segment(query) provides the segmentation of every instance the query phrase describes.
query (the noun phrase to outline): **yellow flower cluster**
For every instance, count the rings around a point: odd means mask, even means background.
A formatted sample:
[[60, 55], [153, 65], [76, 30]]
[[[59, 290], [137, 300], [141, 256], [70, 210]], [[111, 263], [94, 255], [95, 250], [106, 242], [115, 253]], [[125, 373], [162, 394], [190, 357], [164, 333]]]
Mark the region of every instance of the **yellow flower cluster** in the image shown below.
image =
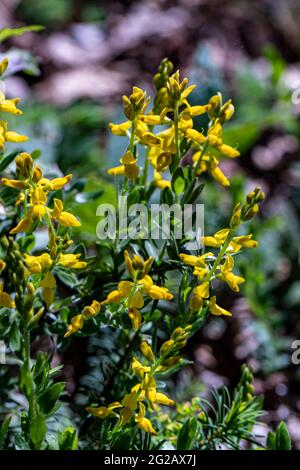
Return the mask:
[[[105, 306], [111, 304], [120, 304], [127, 309], [129, 317], [132, 323], [132, 327], [136, 330], [140, 327], [142, 320], [142, 316], [140, 310], [144, 305], [144, 296], [147, 296], [154, 300], [172, 300], [173, 296], [166, 287], [156, 285], [148, 274], [151, 268], [154, 259], [151, 257], [144, 261], [136, 254], [131, 258], [128, 252], [125, 250], [124, 255], [126, 268], [132, 279], [131, 281], [128, 280], [120, 281], [116, 290], [111, 291], [107, 296], [107, 298], [100, 303], [94, 300], [91, 306], [84, 309], [83, 313], [72, 318], [71, 323], [65, 336], [73, 334], [82, 329], [84, 323], [84, 319], [88, 319], [98, 314], [101, 306]], [[92, 314], [86, 314], [86, 309], [92, 309]]]
[[44, 178], [41, 168], [37, 165], [33, 165], [33, 159], [29, 153], [21, 153], [16, 158], [16, 171], [19, 178], [15, 179], [2, 178], [2, 184], [21, 191], [18, 197], [16, 204], [23, 204], [25, 213], [23, 218], [19, 222], [9, 233], [13, 234], [30, 231], [34, 225], [45, 218], [50, 219], [63, 226], [69, 227], [71, 226], [75, 227], [80, 226], [80, 222], [71, 213], [64, 211], [63, 202], [54, 198], [53, 209], [47, 207], [48, 196], [49, 192], [54, 192], [63, 188], [71, 179], [73, 175], [69, 175], [51, 180]]
[[239, 292], [239, 285], [245, 281], [243, 277], [237, 275], [233, 272], [234, 264], [234, 260], [233, 256], [243, 248], [255, 248], [259, 242], [253, 240], [253, 234], [237, 236], [235, 234], [241, 223], [255, 216], [258, 210], [258, 203], [264, 199], [264, 193], [258, 188], [248, 195], [246, 201], [242, 207], [238, 203], [235, 207], [231, 218], [230, 227], [218, 231], [212, 236], [204, 236], [202, 239], [204, 246], [220, 250], [216, 256], [211, 251], [198, 256], [182, 253], [180, 254], [180, 258], [183, 263], [194, 268], [193, 273], [199, 283], [193, 290], [190, 301], [190, 307], [191, 311], [199, 311], [203, 306], [207, 306], [209, 311], [214, 315], [219, 316], [221, 315], [230, 316], [230, 312], [216, 304], [216, 297], [211, 294], [212, 281], [216, 279], [224, 282], [235, 292]]
[[[41, 221], [45, 222], [49, 229], [49, 251], [36, 256], [24, 253], [24, 260], [30, 274], [35, 276], [35, 285], [42, 288], [42, 296], [48, 307], [54, 299], [54, 292], [56, 281], [53, 273], [56, 266], [71, 269], [80, 269], [86, 266], [86, 262], [79, 260], [80, 255], [64, 252], [72, 245], [72, 241], [68, 239], [67, 234], [63, 237], [58, 235], [55, 230], [60, 227], [77, 227], [81, 225], [78, 219], [72, 214], [64, 210], [63, 201], [54, 197], [52, 207], [47, 206], [49, 193], [60, 190], [71, 180], [72, 175], [51, 179], [45, 178], [40, 167], [34, 164], [33, 157], [25, 152], [18, 154], [15, 160], [16, 168], [16, 178], [1, 178], [1, 184], [19, 191], [16, 201], [16, 206], [21, 208], [23, 215], [16, 226], [8, 232], [13, 235], [22, 232], [33, 232]], [[5, 142], [24, 142], [28, 138], [8, 130], [6, 121], [0, 121], [0, 149], [4, 146]], [[19, 115], [23, 112], [17, 108], [18, 98], [7, 100], [4, 94], [0, 91], [0, 111]], [[1, 305], [9, 307], [15, 306], [13, 300], [4, 291], [1, 284]], [[8, 64], [7, 58], [0, 63], [0, 75], [5, 71]]]
[[[148, 342], [142, 341], [140, 345], [140, 350], [146, 361], [145, 365], [136, 357], [133, 358], [131, 366], [133, 373], [138, 377], [139, 381], [131, 390], [120, 402], [116, 401], [107, 406], [93, 407], [88, 407], [87, 411], [99, 418], [114, 417], [118, 417], [118, 426], [125, 426], [133, 417], [139, 428], [155, 436], [156, 432], [150, 419], [146, 417], [147, 404], [149, 404], [148, 409], [153, 412], [159, 405], [172, 406], [176, 403], [165, 394], [157, 390], [157, 384], [154, 376], [169, 369], [180, 361], [180, 357], [176, 355], [179, 349], [185, 346], [190, 329], [188, 326], [186, 329], [178, 328], [174, 331], [170, 339], [163, 344], [160, 350], [160, 357], [156, 359], [153, 351]], [[119, 414], [115, 413], [118, 408]]]
[[[122, 165], [108, 170], [109, 175], [124, 175], [132, 181], [136, 180], [141, 172], [138, 163], [138, 148], [136, 144], [140, 144], [146, 147], [146, 154], [145, 171], [147, 171], [149, 161], [154, 169], [154, 175], [153, 184], [162, 189], [170, 185], [170, 181], [164, 179], [162, 174], [171, 166], [180, 162], [180, 146], [184, 140], [187, 144], [187, 148], [193, 151], [194, 172], [196, 176], [207, 171], [220, 184], [226, 186], [230, 184], [228, 179], [219, 167], [220, 157], [234, 158], [239, 156], [238, 150], [224, 143], [222, 135], [222, 125], [231, 118], [234, 112], [234, 108], [230, 100], [223, 104], [221, 94], [213, 96], [206, 105], [191, 106], [187, 98], [194, 89], [195, 85], [188, 86], [188, 78], [184, 78], [181, 82], [178, 71], [169, 77], [164, 87], [160, 88], [159, 114], [155, 114], [153, 109], [146, 114], [150, 99], [142, 89], [133, 86], [132, 93], [129, 97], [123, 95], [124, 111], [127, 121], [117, 124], [110, 123], [111, 132], [118, 136], [127, 136], [130, 142], [127, 151], [120, 161]], [[209, 117], [209, 127], [206, 135], [194, 129], [193, 118], [206, 113]], [[154, 126], [165, 126], [160, 132], [154, 133]], [[142, 182], [146, 183], [146, 174], [144, 174]]]
[[128, 310], [129, 319], [131, 319], [133, 328], [138, 329], [142, 320], [140, 310], [144, 305], [144, 296], [147, 296], [154, 300], [169, 300], [173, 299], [173, 295], [169, 292], [167, 288], [156, 285], [148, 274], [151, 268], [154, 259], [151, 257], [144, 261], [137, 255], [135, 255], [131, 258], [126, 250], [124, 254], [127, 270], [133, 280], [129, 281], [120, 281], [117, 289], [109, 293], [106, 299], [100, 304], [105, 305], [112, 303], [123, 303]]
[[[0, 120], [0, 149], [4, 148], [6, 142], [14, 142], [18, 143], [27, 141], [28, 137], [9, 130], [7, 122], [3, 120]], [[5, 94], [0, 89], [0, 112], [8, 113], [16, 115], [21, 115], [22, 111], [16, 107], [19, 102], [21, 100], [18, 98], [10, 99], [6, 99]], [[5, 58], [0, 64], [0, 77], [4, 73], [8, 65], [8, 59]]]

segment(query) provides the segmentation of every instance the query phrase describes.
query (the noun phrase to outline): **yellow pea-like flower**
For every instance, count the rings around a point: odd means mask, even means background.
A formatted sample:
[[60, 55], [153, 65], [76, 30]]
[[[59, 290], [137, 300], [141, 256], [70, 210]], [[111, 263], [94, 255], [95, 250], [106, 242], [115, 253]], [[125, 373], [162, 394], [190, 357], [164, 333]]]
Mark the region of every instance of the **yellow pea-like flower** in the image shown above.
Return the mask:
[[51, 212], [51, 218], [56, 220], [58, 221], [60, 225], [68, 227], [76, 227], [81, 226], [81, 224], [77, 218], [72, 214], [68, 212], [63, 210], [64, 209], [62, 201], [58, 199], [54, 198], [54, 206]]
[[224, 315], [225, 316], [232, 316], [232, 314], [228, 311], [221, 307], [216, 304], [216, 298], [215, 296], [210, 299], [209, 306], [210, 311], [213, 315], [218, 316]]

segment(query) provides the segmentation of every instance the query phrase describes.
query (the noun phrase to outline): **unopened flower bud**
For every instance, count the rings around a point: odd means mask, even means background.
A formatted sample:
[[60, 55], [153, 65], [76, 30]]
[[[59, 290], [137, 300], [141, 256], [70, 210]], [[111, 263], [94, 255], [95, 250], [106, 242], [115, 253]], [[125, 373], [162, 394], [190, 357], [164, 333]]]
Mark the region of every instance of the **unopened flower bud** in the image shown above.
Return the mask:
[[30, 175], [32, 170], [33, 162], [31, 155], [28, 153], [22, 152], [24, 153], [22, 153], [16, 157], [16, 166], [19, 172], [22, 176], [24, 178], [28, 178]]
[[173, 347], [175, 343], [174, 340], [171, 339], [163, 343], [162, 348], [161, 346], [160, 352], [162, 355], [167, 354]]
[[140, 349], [145, 358], [148, 359], [149, 362], [153, 362], [155, 359], [155, 357], [151, 347], [146, 341], [142, 341], [140, 345]]

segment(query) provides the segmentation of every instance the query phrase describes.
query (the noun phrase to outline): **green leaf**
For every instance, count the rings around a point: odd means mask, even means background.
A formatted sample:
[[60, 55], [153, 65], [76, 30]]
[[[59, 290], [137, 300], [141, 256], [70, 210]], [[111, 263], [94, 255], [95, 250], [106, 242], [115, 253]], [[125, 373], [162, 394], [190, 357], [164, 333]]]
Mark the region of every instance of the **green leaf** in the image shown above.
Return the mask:
[[15, 436], [15, 446], [16, 450], [30, 450], [30, 446], [29, 445], [22, 434], [21, 433], [17, 433]]
[[3, 449], [4, 447], [5, 441], [8, 431], [11, 420], [11, 417], [7, 417], [3, 422], [0, 429], [0, 449]]
[[45, 415], [49, 415], [55, 411], [56, 409], [56, 403], [65, 386], [64, 382], [59, 382], [52, 385], [39, 397], [38, 402], [39, 403], [40, 411]]
[[194, 443], [196, 439], [198, 430], [198, 423], [197, 419], [194, 417], [186, 420], [179, 432], [178, 438], [177, 441], [177, 447], [176, 445], [177, 450], [189, 450], [193, 448], [194, 447]]
[[127, 450], [131, 448], [130, 446], [133, 436], [132, 429], [127, 429], [129, 430], [119, 432], [116, 436], [111, 445], [111, 449], [114, 450]]
[[3, 158], [0, 163], [0, 172], [3, 172], [15, 158], [18, 154], [20, 152], [15, 151]]
[[35, 238], [34, 234], [29, 234], [27, 235], [26, 235], [22, 238], [19, 241], [20, 248], [21, 252], [25, 252], [29, 253], [29, 252], [34, 246], [35, 242]]
[[167, 188], [164, 188], [161, 195], [162, 203], [167, 203], [165, 204], [172, 205], [174, 202], [174, 197], [169, 187], [165, 187]]
[[180, 167], [178, 168], [177, 168], [172, 177], [171, 184], [171, 186], [176, 195], [178, 195], [184, 192], [184, 191], [186, 184], [184, 177], [183, 169]]
[[276, 440], [275, 444], [276, 446], [276, 450], [291, 450], [291, 440], [286, 424], [282, 421], [281, 421], [277, 428], [276, 433]]
[[75, 273], [69, 270], [62, 268], [60, 268], [56, 270], [56, 271], [58, 278], [66, 285], [71, 288], [75, 288], [79, 283], [78, 279]]
[[33, 419], [30, 423], [30, 436], [31, 440], [35, 447], [39, 448], [43, 441], [47, 432], [46, 421], [45, 417], [39, 415]]
[[0, 42], [2, 42], [10, 37], [21, 36], [27, 32], [34, 31], [34, 32], [38, 32], [44, 29], [44, 27], [40, 25], [30, 25], [32, 26], [28, 26], [17, 28], [4, 28], [0, 30]]
[[41, 390], [45, 385], [47, 377], [47, 374], [49, 366], [47, 362], [48, 359], [46, 354], [42, 352], [39, 352], [37, 358], [36, 362], [33, 369], [33, 377], [36, 387]]
[[25, 393], [28, 397], [31, 393], [32, 384], [31, 381], [31, 376], [26, 363], [24, 363], [20, 371], [20, 387], [21, 391]]
[[67, 427], [64, 431], [59, 433], [58, 436], [58, 441], [59, 449], [62, 450], [77, 450], [78, 448], [78, 437], [77, 433], [75, 429], [71, 427]]
[[267, 448], [270, 450], [275, 450], [276, 448], [276, 434], [273, 432], [269, 432], [267, 436]]
[[19, 327], [16, 321], [14, 321], [11, 326], [9, 334], [9, 344], [11, 349], [15, 352], [20, 350], [21, 344], [21, 337]]

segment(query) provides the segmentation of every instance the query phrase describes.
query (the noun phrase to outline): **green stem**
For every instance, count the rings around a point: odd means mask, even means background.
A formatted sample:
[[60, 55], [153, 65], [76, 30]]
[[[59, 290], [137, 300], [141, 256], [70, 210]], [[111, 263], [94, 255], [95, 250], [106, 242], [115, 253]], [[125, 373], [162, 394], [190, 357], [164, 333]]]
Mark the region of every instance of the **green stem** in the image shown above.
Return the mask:
[[179, 164], [180, 160], [180, 153], [179, 134], [179, 108], [178, 103], [176, 103], [174, 111], [174, 130], [175, 144], [176, 152], [175, 156], [175, 160], [176, 164], [175, 167], [176, 169]]
[[195, 177], [197, 176], [197, 172], [201, 163], [202, 158], [204, 155], [208, 147], [208, 141], [207, 139], [203, 145], [199, 158], [195, 167], [193, 171], [193, 172], [192, 176]]
[[235, 231], [236, 230], [231, 229], [229, 232], [225, 242], [220, 250], [218, 255], [214, 262], [214, 263], [211, 269], [204, 278], [202, 282], [202, 283], [209, 282], [211, 279], [220, 263], [220, 262], [226, 251], [234, 235]]
[[134, 153], [134, 146], [135, 134], [136, 126], [135, 117], [132, 121], [131, 128], [130, 141], [129, 146], [129, 150], [132, 152], [130, 153]]
[[148, 174], [149, 162], [149, 154], [150, 150], [149, 146], [146, 150], [145, 157], [144, 167], [143, 174], [142, 184], [145, 188], [146, 187]]

